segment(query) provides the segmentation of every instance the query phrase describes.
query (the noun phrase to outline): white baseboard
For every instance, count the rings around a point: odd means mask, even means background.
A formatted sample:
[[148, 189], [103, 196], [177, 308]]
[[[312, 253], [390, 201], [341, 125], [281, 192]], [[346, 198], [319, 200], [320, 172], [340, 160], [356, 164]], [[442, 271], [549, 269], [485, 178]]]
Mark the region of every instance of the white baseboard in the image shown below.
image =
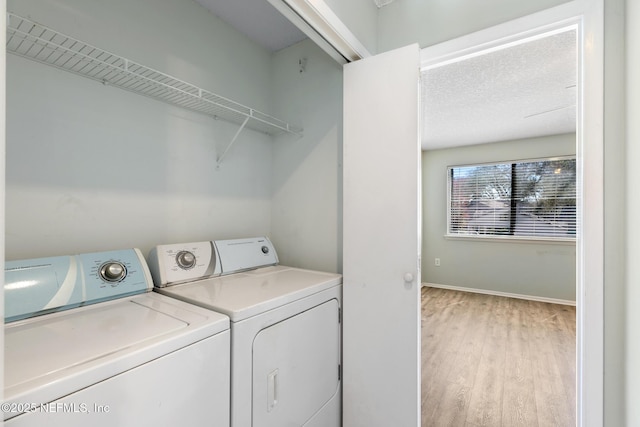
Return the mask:
[[460, 287], [456, 286], [445, 285], [430, 283], [424, 283], [423, 281], [422, 286], [428, 287], [439, 288], [458, 291], [483, 294], [528, 300], [548, 303], [564, 305], [576, 306], [576, 301], [566, 300], [551, 298], [527, 295], [509, 293], [497, 291], [473, 288]]

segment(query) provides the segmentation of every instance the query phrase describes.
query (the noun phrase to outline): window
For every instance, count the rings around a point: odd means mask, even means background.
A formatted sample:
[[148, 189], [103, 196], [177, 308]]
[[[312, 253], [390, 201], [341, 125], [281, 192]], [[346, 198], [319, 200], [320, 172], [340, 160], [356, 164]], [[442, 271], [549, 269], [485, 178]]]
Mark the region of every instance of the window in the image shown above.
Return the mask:
[[575, 239], [576, 229], [576, 158], [556, 158], [514, 162], [448, 167], [449, 180], [448, 235], [459, 236], [501, 236], [567, 239]]

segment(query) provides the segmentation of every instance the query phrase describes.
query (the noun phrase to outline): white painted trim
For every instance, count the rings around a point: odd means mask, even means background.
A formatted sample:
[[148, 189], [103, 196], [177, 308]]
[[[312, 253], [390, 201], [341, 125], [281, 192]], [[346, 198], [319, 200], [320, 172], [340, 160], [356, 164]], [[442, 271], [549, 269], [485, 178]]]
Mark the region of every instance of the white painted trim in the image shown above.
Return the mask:
[[[315, 12], [325, 23], [331, 29], [325, 33], [331, 35], [330, 42], [335, 41], [334, 46], [341, 51], [351, 50], [358, 57], [354, 59], [361, 59], [371, 56], [371, 54], [355, 35], [349, 29], [327, 4], [322, 0], [304, 0], [308, 4], [314, 8]], [[284, 0], [290, 2], [300, 2], [301, 0]]]
[[361, 42], [323, 0], [267, 0], [297, 27], [334, 59], [341, 64], [347, 63], [371, 56], [371, 54]]
[[582, 13], [582, 8], [578, 1], [573, 1], [548, 9], [535, 14], [523, 17], [454, 39], [421, 49], [421, 69], [427, 69], [434, 68], [463, 60], [482, 54], [516, 45], [525, 41], [546, 36], [556, 32], [560, 32], [569, 27], [577, 24], [577, 19]]
[[518, 243], [536, 245], [553, 245], [576, 246], [576, 239], [560, 238], [529, 237], [525, 236], [511, 236], [489, 235], [464, 235], [446, 234], [442, 236], [449, 240], [461, 240], [481, 242], [492, 242], [500, 244], [505, 243]]
[[422, 286], [427, 287], [438, 288], [457, 291], [481, 294], [504, 297], [520, 299], [554, 304], [563, 305], [576, 306], [576, 301], [528, 295], [503, 292], [491, 290], [446, 285], [422, 282]]
[[579, 182], [577, 188], [582, 215], [576, 247], [577, 275], [577, 398], [578, 402], [577, 425], [581, 427], [600, 427], [604, 425], [604, 217], [604, 0], [582, 0], [581, 4], [583, 11], [581, 46], [578, 50], [580, 57], [578, 103], [577, 151]]

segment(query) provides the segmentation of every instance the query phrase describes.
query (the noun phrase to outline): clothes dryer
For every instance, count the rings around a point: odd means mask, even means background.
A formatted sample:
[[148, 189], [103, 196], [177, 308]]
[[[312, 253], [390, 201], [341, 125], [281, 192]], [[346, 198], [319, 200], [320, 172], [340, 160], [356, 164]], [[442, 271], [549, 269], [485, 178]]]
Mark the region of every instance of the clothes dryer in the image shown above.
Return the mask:
[[230, 334], [228, 317], [151, 291], [152, 281], [144, 259], [137, 249], [125, 250], [7, 262], [5, 268], [5, 381], [3, 409], [4, 425], [8, 427], [63, 427], [216, 426], [229, 426], [230, 411]]
[[231, 321], [232, 344], [231, 349], [231, 423], [233, 427], [282, 427], [286, 426], [331, 427], [341, 425], [341, 275], [278, 265], [278, 258], [274, 247], [266, 237], [226, 240], [157, 246], [149, 255], [149, 263], [157, 292], [227, 315]]

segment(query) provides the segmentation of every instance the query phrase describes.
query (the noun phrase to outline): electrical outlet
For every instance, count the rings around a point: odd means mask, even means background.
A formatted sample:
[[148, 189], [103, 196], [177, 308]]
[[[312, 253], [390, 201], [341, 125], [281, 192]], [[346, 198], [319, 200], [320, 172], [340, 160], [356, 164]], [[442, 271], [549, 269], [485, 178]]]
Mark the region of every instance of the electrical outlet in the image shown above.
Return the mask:
[[441, 264], [440, 258], [435, 258], [435, 266], [439, 267]]

